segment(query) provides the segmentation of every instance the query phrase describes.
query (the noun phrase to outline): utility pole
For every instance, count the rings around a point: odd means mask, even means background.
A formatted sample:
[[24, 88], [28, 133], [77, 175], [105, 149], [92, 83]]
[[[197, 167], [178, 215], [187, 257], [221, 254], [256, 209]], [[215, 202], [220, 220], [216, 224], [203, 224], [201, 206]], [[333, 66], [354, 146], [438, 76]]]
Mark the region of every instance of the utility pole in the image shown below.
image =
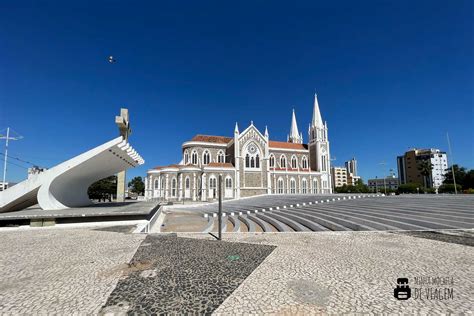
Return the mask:
[[219, 181], [218, 186], [219, 201], [218, 206], [218, 225], [219, 229], [218, 230], [218, 240], [222, 240], [222, 176], [223, 175], [219, 174], [218, 181]]
[[457, 193], [457, 189], [455, 177], [454, 164], [454, 159], [452, 154], [450, 140], [448, 132], [447, 135], [447, 139], [449, 151], [450, 156], [452, 160], [452, 164], [451, 168], [452, 170], [453, 180], [455, 192], [456, 195]]
[[6, 141], [5, 147], [4, 162], [3, 177], [2, 190], [5, 190], [6, 176], [7, 170], [7, 166], [8, 148], [9, 140], [19, 140], [23, 138], [22, 136], [12, 137], [10, 137], [10, 129], [8, 126], [7, 129], [6, 136], [0, 134], [0, 139], [5, 139]]

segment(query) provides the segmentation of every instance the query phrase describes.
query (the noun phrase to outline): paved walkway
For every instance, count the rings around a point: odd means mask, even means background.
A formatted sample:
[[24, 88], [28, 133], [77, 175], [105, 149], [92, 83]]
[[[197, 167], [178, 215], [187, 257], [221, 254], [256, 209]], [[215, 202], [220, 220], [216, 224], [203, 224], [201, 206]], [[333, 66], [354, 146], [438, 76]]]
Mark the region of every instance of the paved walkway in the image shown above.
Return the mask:
[[[179, 233], [178, 238], [155, 235], [139, 235], [102, 229], [91, 230], [81, 229], [45, 229], [41, 230], [0, 232], [0, 314], [95, 314], [108, 311], [117, 312], [134, 311], [139, 312], [168, 311], [175, 312], [185, 303], [187, 311], [225, 315], [235, 314], [306, 315], [321, 313], [391, 313], [420, 314], [472, 313], [472, 298], [474, 294], [474, 250], [472, 246], [473, 230], [428, 233], [346, 232], [240, 234], [230, 233], [224, 234], [224, 242], [213, 241], [208, 235]], [[408, 278], [412, 297], [405, 301], [395, 299], [394, 294], [397, 278]], [[444, 284], [429, 284], [430, 280], [442, 280]], [[159, 307], [169, 306], [165, 311]]]
[[[418, 313], [426, 315], [473, 312], [472, 297], [474, 297], [474, 248], [469, 246], [400, 234], [381, 232], [324, 232], [316, 233], [225, 234], [225, 240], [278, 246], [266, 259], [216, 311], [215, 315], [250, 314], [293, 315], [360, 313], [376, 313], [413, 314]], [[395, 299], [394, 294], [397, 278], [408, 278], [412, 289], [412, 298], [405, 301]], [[421, 285], [415, 283], [415, 277], [453, 277], [454, 285]], [[426, 299], [426, 293], [435, 294], [435, 289], [443, 289], [438, 294], [444, 294], [444, 288], [453, 289], [453, 299]], [[181, 236], [200, 238], [208, 238], [203, 235], [179, 234]], [[458, 233], [472, 240], [473, 232], [468, 233]], [[422, 298], [413, 298], [418, 293], [423, 294]], [[415, 288], [422, 289], [415, 293]]]
[[74, 313], [91, 314], [97, 313], [115, 287], [118, 280], [127, 267], [136, 250], [145, 236], [96, 230], [81, 230], [46, 229], [42, 230], [0, 232], [0, 314], [14, 314], [18, 315], [37, 314], [53, 314], [70, 315]]

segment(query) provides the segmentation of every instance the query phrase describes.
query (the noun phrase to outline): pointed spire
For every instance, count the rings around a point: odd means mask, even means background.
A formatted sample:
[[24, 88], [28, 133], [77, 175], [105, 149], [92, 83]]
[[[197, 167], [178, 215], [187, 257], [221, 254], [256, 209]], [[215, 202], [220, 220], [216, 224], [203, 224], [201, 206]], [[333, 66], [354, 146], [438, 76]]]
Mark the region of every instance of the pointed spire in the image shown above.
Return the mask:
[[323, 127], [323, 123], [319, 107], [317, 96], [317, 94], [315, 94], [314, 99], [314, 104], [312, 122], [312, 126], [315, 127]]
[[234, 133], [238, 134], [239, 132], [238, 123], [236, 122], [235, 126]]
[[302, 143], [298, 129], [296, 120], [295, 111], [293, 108], [291, 126], [290, 133], [288, 139], [289, 142], [298, 143]]
[[265, 131], [264, 135], [267, 139], [269, 136], [268, 129], [266, 125], [265, 127]]

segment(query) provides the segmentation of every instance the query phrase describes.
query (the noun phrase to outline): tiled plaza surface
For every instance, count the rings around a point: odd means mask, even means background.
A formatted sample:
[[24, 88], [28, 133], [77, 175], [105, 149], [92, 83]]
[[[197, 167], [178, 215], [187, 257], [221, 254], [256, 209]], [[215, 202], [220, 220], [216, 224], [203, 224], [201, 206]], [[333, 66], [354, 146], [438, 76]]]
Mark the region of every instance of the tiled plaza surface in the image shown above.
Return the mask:
[[173, 234], [169, 235], [149, 235], [141, 245], [130, 264], [135, 269], [128, 274], [126, 278], [121, 279], [102, 310], [103, 313], [112, 313], [125, 312], [138, 315], [145, 314], [210, 314], [223, 302], [274, 249], [274, 246], [243, 243], [219, 242], [215, 240], [180, 238]]
[[136, 234], [127, 234], [97, 230], [74, 229], [72, 230], [58, 229], [26, 230], [18, 230], [0, 233], [0, 315], [52, 314], [69, 315], [79, 312], [83, 314], [96, 314], [114, 288], [119, 278], [127, 269], [127, 264], [131, 259], [145, 236]]
[[[455, 314], [472, 313], [472, 298], [474, 294], [474, 248], [470, 245], [474, 234], [473, 230], [437, 232], [417, 237], [413, 233], [365, 232], [273, 233], [224, 234], [224, 242], [217, 242], [208, 235], [179, 233], [178, 238], [168, 235], [144, 235], [125, 233], [129, 230], [37, 229], [29, 231], [0, 232], [0, 314], [86, 314], [134, 312], [138, 314], [165, 311], [159, 307], [167, 307], [166, 311], [175, 314], [185, 310], [190, 314], [206, 314], [212, 311], [217, 315], [244, 314], [299, 315], [355, 313]], [[453, 297], [444, 300], [416, 299], [398, 301], [393, 296], [397, 278], [409, 278], [413, 297], [416, 286], [414, 277], [453, 277]]]
[[[372, 232], [325, 232], [311, 233], [225, 234], [225, 240], [278, 246], [267, 258], [215, 312], [216, 315], [245, 314], [296, 315], [360, 313], [421, 314], [425, 315], [442, 314], [472, 314], [473, 310], [472, 297], [474, 297], [474, 248], [466, 245], [410, 236], [404, 233]], [[425, 287], [414, 284], [415, 277], [453, 277], [454, 285], [426, 287], [441, 288], [449, 287], [453, 289], [453, 299], [414, 299], [414, 288], [424, 287], [419, 293], [425, 294]], [[404, 301], [395, 299], [394, 294], [397, 278], [409, 278], [412, 289], [412, 298]], [[465, 232], [449, 232], [457, 235], [461, 235], [472, 239], [474, 234], [473, 230]], [[195, 238], [208, 238], [201, 234], [194, 234]], [[189, 234], [178, 234], [184, 236], [192, 236]]]

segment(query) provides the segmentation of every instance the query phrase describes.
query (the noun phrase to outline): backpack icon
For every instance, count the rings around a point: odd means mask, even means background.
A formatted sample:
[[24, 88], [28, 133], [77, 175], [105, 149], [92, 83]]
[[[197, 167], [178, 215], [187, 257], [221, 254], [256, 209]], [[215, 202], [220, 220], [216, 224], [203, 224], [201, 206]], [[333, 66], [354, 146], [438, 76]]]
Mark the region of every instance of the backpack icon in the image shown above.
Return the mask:
[[397, 286], [394, 290], [394, 297], [398, 299], [399, 300], [406, 300], [410, 298], [411, 296], [411, 290], [408, 284], [408, 278], [398, 278], [397, 281]]

